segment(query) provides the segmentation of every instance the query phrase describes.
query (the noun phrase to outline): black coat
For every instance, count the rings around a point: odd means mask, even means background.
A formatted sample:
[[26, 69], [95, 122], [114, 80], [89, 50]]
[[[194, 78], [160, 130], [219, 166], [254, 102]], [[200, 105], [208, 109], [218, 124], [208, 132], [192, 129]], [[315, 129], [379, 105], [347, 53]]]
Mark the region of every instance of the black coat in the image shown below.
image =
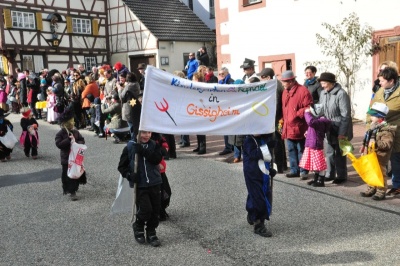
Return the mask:
[[[56, 146], [60, 149], [60, 152], [61, 164], [68, 164], [68, 161], [71, 144], [71, 140], [67, 131], [64, 127], [56, 134], [55, 141]], [[85, 141], [83, 137], [79, 132], [80, 131], [74, 129], [74, 130], [70, 131], [74, 136], [76, 143], [83, 144], [85, 144]]]

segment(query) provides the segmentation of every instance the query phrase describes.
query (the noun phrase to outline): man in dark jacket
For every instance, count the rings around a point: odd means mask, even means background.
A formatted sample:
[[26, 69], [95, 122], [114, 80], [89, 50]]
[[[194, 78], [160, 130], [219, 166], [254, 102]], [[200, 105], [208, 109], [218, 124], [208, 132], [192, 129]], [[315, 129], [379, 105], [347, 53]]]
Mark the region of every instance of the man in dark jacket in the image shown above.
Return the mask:
[[207, 52], [207, 50], [205, 46], [203, 46], [197, 51], [196, 55], [196, 59], [199, 61], [199, 65], [209, 66], [209, 56]]

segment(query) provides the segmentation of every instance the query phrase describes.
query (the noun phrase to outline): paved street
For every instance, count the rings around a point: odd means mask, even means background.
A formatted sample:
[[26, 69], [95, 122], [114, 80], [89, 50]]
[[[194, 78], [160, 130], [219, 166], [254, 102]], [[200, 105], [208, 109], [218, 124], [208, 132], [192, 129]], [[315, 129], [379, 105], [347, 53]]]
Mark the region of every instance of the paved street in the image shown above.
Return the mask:
[[[357, 196], [366, 187], [352, 169], [349, 181], [342, 186], [329, 184], [324, 188], [314, 188], [306, 185], [306, 181], [291, 179], [278, 175], [274, 180], [274, 199], [272, 219], [267, 225], [273, 233], [273, 238], [263, 238], [254, 234], [251, 226], [247, 224], [245, 206], [246, 191], [241, 164], [232, 164], [230, 156], [219, 156], [218, 152], [223, 150], [223, 136], [207, 136], [207, 154], [199, 156], [191, 153], [196, 137], [191, 135], [192, 147], [177, 150], [179, 158], [167, 161], [167, 173], [172, 189], [171, 204], [167, 210], [171, 218], [165, 222], [161, 222], [157, 232], [162, 244], [160, 248], [136, 244], [130, 224], [130, 214], [110, 215], [110, 208], [115, 196], [118, 178], [117, 166], [124, 144], [113, 144], [111, 140], [99, 139], [93, 136], [93, 132], [81, 130], [88, 147], [85, 160], [89, 182], [78, 190], [79, 201], [73, 202], [62, 194], [59, 152], [54, 143], [54, 137], [60, 127], [39, 121], [40, 148], [38, 160], [27, 159], [19, 146], [14, 149], [11, 162], [0, 163], [0, 265], [190, 265], [396, 265], [398, 260], [399, 235], [400, 197], [378, 202]], [[355, 124], [356, 137], [353, 142], [356, 146], [360, 144], [364, 128], [362, 124]], [[16, 136], [20, 135], [19, 115], [13, 114], [7, 117], [14, 123]]]

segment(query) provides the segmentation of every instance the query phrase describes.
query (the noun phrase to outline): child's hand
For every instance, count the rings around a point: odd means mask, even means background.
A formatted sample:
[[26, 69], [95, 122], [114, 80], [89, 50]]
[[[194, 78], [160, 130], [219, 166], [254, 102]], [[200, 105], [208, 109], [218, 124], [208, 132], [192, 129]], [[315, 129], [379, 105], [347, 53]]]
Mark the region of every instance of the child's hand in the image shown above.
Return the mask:
[[37, 124], [33, 124], [33, 128], [36, 130], [38, 127], [38, 125]]
[[164, 166], [161, 164], [159, 164], [160, 170], [164, 170]]
[[307, 108], [306, 107], [305, 112], [310, 112], [310, 108]]

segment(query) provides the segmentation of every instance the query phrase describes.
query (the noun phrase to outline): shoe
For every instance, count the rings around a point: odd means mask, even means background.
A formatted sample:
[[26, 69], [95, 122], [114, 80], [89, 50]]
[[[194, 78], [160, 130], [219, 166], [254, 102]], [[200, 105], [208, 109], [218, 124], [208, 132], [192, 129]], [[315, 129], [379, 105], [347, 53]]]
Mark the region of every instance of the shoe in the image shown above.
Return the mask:
[[75, 194], [77, 193], [71, 193], [70, 196], [71, 201], [77, 201], [78, 199], [77, 195]]
[[360, 195], [363, 197], [372, 197], [374, 194], [375, 196], [376, 190], [374, 187], [368, 187], [367, 191], [363, 192], [360, 192]]
[[101, 134], [98, 134], [99, 139], [100, 138], [104, 138], [105, 137], [104, 134], [100, 133]]
[[8, 160], [11, 160], [11, 156], [9, 155], [10, 156], [6, 156], [7, 161]]
[[318, 181], [319, 175], [320, 174], [316, 173], [314, 174], [314, 178], [306, 183], [308, 184], [306, 185], [312, 185], [316, 183]]
[[166, 213], [165, 209], [161, 209], [159, 217], [159, 221], [166, 221], [169, 216], [167, 212]]
[[35, 160], [37, 159], [37, 156], [32, 156], [32, 159]]
[[384, 200], [386, 195], [385, 191], [381, 190], [379, 190], [375, 193], [376, 194], [372, 196], [372, 199], [377, 201]]
[[391, 189], [387, 192], [388, 197], [389, 196], [392, 196], [400, 194], [400, 188], [393, 188]]
[[259, 235], [263, 237], [271, 237], [272, 235], [272, 233], [271, 232], [266, 229], [268, 228], [266, 228], [264, 223], [259, 223], [254, 226], [254, 233]]
[[180, 148], [188, 147], [191, 145], [187, 143], [188, 144], [182, 144], [181, 143]]
[[4, 159], [1, 159], [1, 162], [6, 162], [8, 160]]
[[304, 173], [303, 173], [301, 174], [300, 175], [300, 180], [307, 180], [308, 178], [308, 174]]
[[285, 177], [289, 178], [300, 177], [300, 175], [296, 173], [289, 173], [285, 175], [287, 176]]
[[345, 178], [335, 178], [332, 183], [333, 184], [341, 184], [347, 181], [347, 179]]
[[239, 158], [235, 158], [233, 161], [233, 163], [238, 163], [242, 160]]
[[29, 153], [25, 153], [26, 158], [27, 157], [30, 157]]
[[192, 152], [199, 152], [199, 147], [197, 147], [197, 148], [192, 150]]
[[324, 185], [325, 180], [325, 176], [318, 176], [318, 180], [315, 182], [313, 184], [314, 187], [325, 187], [325, 183]]
[[136, 222], [131, 226], [133, 227], [134, 235], [135, 239], [138, 243], [143, 244], [145, 243], [144, 228], [144, 226], [140, 225], [139, 226]]
[[229, 154], [233, 151], [226, 150], [224, 150], [218, 154], [222, 156], [223, 155]]
[[336, 178], [332, 177], [325, 177], [325, 181], [328, 182], [332, 181]]
[[154, 231], [150, 232], [147, 232], [146, 236], [147, 244], [148, 242], [151, 246], [156, 247], [157, 247], [161, 245], [161, 243], [157, 236], [156, 237], [156, 232]]
[[206, 145], [203, 141], [203, 143], [200, 143], [199, 148], [198, 154], [200, 155], [205, 154], [206, 154]]
[[113, 142], [115, 144], [116, 144], [120, 143], [120, 139], [119, 138], [115, 138]]

